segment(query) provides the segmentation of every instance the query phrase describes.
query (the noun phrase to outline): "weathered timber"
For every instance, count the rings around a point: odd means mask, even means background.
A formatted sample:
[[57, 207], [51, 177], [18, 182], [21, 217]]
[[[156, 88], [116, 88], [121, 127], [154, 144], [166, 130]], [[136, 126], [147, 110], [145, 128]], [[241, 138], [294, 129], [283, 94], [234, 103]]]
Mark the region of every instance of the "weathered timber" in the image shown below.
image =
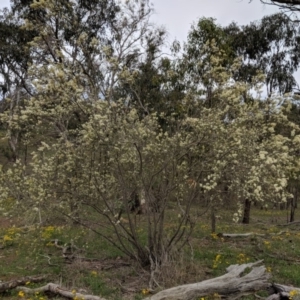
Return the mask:
[[259, 236], [264, 236], [263, 234], [259, 234], [251, 232], [247, 233], [239, 233], [235, 234], [227, 233], [218, 233], [218, 236], [221, 237], [228, 237], [232, 238], [241, 237]]
[[256, 236], [260, 237], [275, 236], [281, 235], [287, 233], [287, 231], [281, 231], [277, 233], [273, 233], [261, 234], [252, 232], [246, 233], [217, 233], [218, 237], [225, 237], [232, 238], [247, 237]]
[[[160, 291], [156, 294], [149, 296], [144, 300], [191, 300], [196, 299], [217, 293], [222, 299], [228, 299], [232, 300], [239, 299], [245, 295], [254, 294], [259, 291], [270, 291], [272, 294], [264, 300], [283, 300], [290, 299], [290, 292], [296, 293], [300, 295], [300, 288], [293, 287], [270, 282], [270, 275], [262, 264], [262, 260], [252, 263], [237, 265], [231, 265], [226, 269], [227, 273], [219, 277], [207, 280], [197, 283], [183, 285]], [[43, 281], [46, 276], [32, 277], [34, 276], [6, 282], [0, 282], [0, 292], [15, 288], [27, 294], [44, 293], [48, 293], [70, 299], [95, 300], [107, 300], [102, 297], [80, 293], [74, 290], [71, 291], [58, 285], [53, 283], [49, 283], [41, 287], [32, 289], [21, 285], [25, 285], [28, 281], [33, 282]], [[257, 298], [262, 298], [256, 295]]]
[[283, 285], [275, 283], [272, 284], [272, 289], [273, 289], [275, 293], [266, 298], [266, 300], [279, 300], [290, 299], [292, 298], [290, 294], [290, 292], [297, 293], [297, 295], [300, 295], [300, 288], [295, 288], [297, 287]]
[[183, 285], [164, 290], [145, 299], [150, 300], [190, 300], [195, 299], [216, 293], [217, 293], [224, 299], [236, 299], [246, 294], [268, 289], [272, 284], [268, 281], [270, 276], [265, 267], [261, 265], [262, 261], [263, 260], [252, 263], [237, 265], [231, 265], [226, 269], [227, 273], [219, 277], [207, 280], [197, 283]]

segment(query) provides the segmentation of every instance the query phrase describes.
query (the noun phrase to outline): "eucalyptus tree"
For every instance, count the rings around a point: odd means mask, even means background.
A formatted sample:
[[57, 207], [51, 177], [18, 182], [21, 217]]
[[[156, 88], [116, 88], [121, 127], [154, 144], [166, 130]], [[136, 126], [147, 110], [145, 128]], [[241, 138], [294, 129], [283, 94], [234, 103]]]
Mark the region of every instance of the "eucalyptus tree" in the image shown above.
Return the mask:
[[235, 58], [241, 57], [242, 61], [242, 65], [234, 74], [233, 79], [239, 81], [244, 81], [250, 84], [254, 84], [253, 79], [261, 72], [265, 77], [265, 83], [268, 97], [277, 92], [281, 94], [291, 92], [297, 85], [294, 75], [299, 66], [300, 42], [299, 23], [292, 22], [285, 14], [280, 13], [264, 17], [262, 20], [243, 26], [238, 26], [235, 22], [223, 28], [216, 23], [214, 19], [201, 18], [197, 24], [193, 26], [188, 36], [188, 40], [185, 46], [185, 62], [188, 66], [187, 72], [191, 82], [200, 84], [205, 87], [206, 92], [210, 93], [211, 88], [203, 75], [210, 66], [209, 56], [207, 51], [201, 53], [201, 49], [207, 44], [214, 43], [220, 52], [223, 53], [223, 64], [229, 66]]
[[247, 70], [254, 68], [261, 71], [265, 74], [265, 81], [268, 97], [277, 92], [281, 94], [292, 92], [297, 85], [294, 75], [299, 66], [300, 45], [299, 24], [291, 21], [285, 14], [280, 13], [265, 17], [261, 20], [242, 27], [241, 33], [234, 36], [234, 43], [237, 54], [242, 55], [244, 60], [245, 73], [247, 76]]

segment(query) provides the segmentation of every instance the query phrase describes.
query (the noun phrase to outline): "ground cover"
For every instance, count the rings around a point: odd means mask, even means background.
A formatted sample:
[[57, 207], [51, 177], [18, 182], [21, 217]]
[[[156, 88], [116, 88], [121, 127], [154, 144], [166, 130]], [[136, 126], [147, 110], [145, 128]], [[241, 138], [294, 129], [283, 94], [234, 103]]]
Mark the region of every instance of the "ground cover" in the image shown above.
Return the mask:
[[[44, 283], [53, 282], [60, 284], [70, 290], [78, 290], [82, 292], [102, 296], [108, 299], [142, 299], [148, 295], [149, 274], [133, 261], [126, 258], [122, 253], [93, 233], [78, 225], [64, 223], [60, 221], [49, 223], [41, 226], [24, 224], [22, 220], [11, 220], [2, 218], [0, 225], [0, 255], [1, 259], [0, 280], [5, 281], [16, 279], [24, 276], [47, 275]], [[226, 267], [232, 264], [251, 262], [263, 259], [268, 271], [272, 276], [272, 281], [283, 284], [300, 287], [300, 237], [299, 224], [285, 226], [287, 210], [263, 210], [255, 209], [252, 213], [251, 225], [236, 224], [231, 222], [232, 212], [226, 210], [220, 214], [217, 226], [217, 232], [212, 235], [209, 224], [209, 217], [199, 217], [193, 235], [184, 251], [178, 252], [174, 251], [165, 266], [156, 275], [156, 279], [159, 285], [158, 290], [187, 283], [197, 282], [224, 274]], [[10, 290], [1, 294], [2, 298], [6, 300], [25, 299], [40, 300], [47, 299], [47, 295], [40, 295], [30, 296], [14, 290]], [[253, 233], [249, 236], [233, 237], [228, 237], [217, 233]], [[35, 287], [43, 285], [43, 283], [26, 282], [28, 287]], [[146, 228], [140, 228], [141, 232], [146, 235]], [[248, 296], [243, 299], [254, 299], [254, 296]], [[217, 299], [217, 295], [211, 295], [211, 299]]]

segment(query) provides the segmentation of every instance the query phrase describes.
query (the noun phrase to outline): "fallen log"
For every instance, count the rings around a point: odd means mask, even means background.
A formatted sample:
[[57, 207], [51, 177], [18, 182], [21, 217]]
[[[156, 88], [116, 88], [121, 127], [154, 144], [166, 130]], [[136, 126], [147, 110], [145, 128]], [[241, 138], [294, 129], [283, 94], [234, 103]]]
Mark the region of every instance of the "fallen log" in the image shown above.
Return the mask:
[[29, 282], [35, 283], [43, 281], [46, 277], [45, 275], [41, 275], [39, 276], [32, 276], [24, 277], [20, 279], [13, 280], [4, 282], [0, 282], [0, 292], [5, 292], [5, 291], [13, 289], [19, 286], [25, 285], [28, 281]]
[[17, 290], [21, 291], [27, 294], [32, 294], [49, 292], [55, 295], [56, 295], [71, 299], [90, 300], [105, 300], [107, 299], [97, 296], [91, 295], [87, 295], [80, 293], [79, 294], [76, 290], [70, 291], [61, 287], [57, 284], [51, 283], [49, 283], [44, 286], [38, 288], [34, 288], [34, 289], [22, 286], [23, 287], [17, 287]]
[[231, 265], [226, 269], [227, 273], [219, 277], [207, 280], [197, 283], [183, 285], [164, 290], [154, 295], [147, 298], [149, 300], [190, 300], [195, 299], [209, 295], [218, 294], [223, 299], [235, 299], [239, 298], [243, 295], [245, 295], [259, 291], [268, 289], [271, 285], [268, 281], [270, 277], [270, 273], [267, 272], [265, 267], [261, 264], [262, 260], [256, 262], [239, 265]]
[[251, 232], [247, 233], [240, 233], [236, 234], [226, 233], [217, 233], [218, 237], [228, 237], [233, 238], [238, 237], [242, 237], [257, 236], [264, 236], [264, 234], [259, 234]]
[[288, 226], [298, 224], [300, 223], [300, 221], [292, 221], [294, 222], [290, 222], [285, 224], [279, 224], [276, 226]]
[[[239, 265], [231, 265], [226, 269], [227, 273], [219, 277], [196, 283], [183, 285], [160, 291], [156, 294], [149, 296], [144, 300], [190, 300], [213, 295], [225, 299], [233, 300], [238, 299], [245, 295], [254, 294], [259, 291], [267, 290], [273, 293], [265, 300], [277, 300], [290, 299], [292, 295], [300, 295], [300, 288], [273, 283], [269, 281], [271, 275], [267, 272], [265, 267], [260, 263], [264, 262], [261, 260], [256, 262]], [[17, 280], [6, 282], [0, 282], [0, 292], [14, 288], [27, 294], [45, 293], [49, 293], [71, 299], [90, 300], [107, 300], [99, 296], [89, 295], [80, 293], [75, 290], [71, 291], [53, 283], [49, 283], [39, 288], [29, 288], [21, 285], [25, 285], [28, 281], [33, 282], [38, 282], [44, 280], [46, 276], [27, 277]]]
[[287, 233], [289, 233], [286, 231], [281, 231], [277, 233], [271, 233], [263, 234], [251, 232], [245, 233], [218, 233], [217, 236], [220, 237], [237, 238], [242, 237], [240, 238], [247, 237], [256, 236], [260, 237], [277, 236]]
[[272, 288], [275, 293], [266, 298], [266, 300], [273, 300], [290, 299], [294, 299], [293, 297], [297, 295], [300, 295], [300, 288], [278, 284], [277, 283], [273, 283], [272, 286]]

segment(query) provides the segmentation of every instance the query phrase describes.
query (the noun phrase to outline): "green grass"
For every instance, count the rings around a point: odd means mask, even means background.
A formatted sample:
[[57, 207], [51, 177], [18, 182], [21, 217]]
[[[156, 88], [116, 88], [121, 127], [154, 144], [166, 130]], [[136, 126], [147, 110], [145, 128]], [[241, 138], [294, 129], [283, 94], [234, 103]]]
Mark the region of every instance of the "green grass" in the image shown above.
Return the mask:
[[[47, 278], [44, 283], [34, 284], [40, 286], [48, 282], [56, 282], [70, 289], [84, 289], [89, 293], [102, 296], [108, 299], [143, 299], [142, 289], [147, 289], [149, 277], [148, 273], [144, 271], [133, 261], [128, 260], [120, 251], [92, 232], [79, 226], [55, 224], [41, 227], [36, 226], [24, 227], [20, 224], [14, 227], [7, 221], [0, 219], [1, 223], [0, 232], [1, 257], [0, 280], [5, 281], [31, 275], [46, 274]], [[162, 287], [166, 287], [200, 281], [224, 274], [228, 265], [252, 262], [263, 259], [265, 265], [272, 274], [272, 280], [276, 282], [300, 287], [300, 239], [299, 226], [277, 226], [286, 223], [286, 210], [272, 210], [266, 211], [253, 209], [252, 214], [252, 223], [248, 225], [234, 224], [230, 221], [232, 212], [224, 211], [217, 225], [217, 232], [236, 233], [252, 232], [258, 234], [250, 237], [228, 238], [210, 234], [209, 217], [203, 217], [197, 223], [189, 245], [180, 253], [176, 253], [170, 257], [170, 261], [163, 269], [158, 279]], [[62, 256], [62, 250], [52, 244], [55, 239], [59, 240], [62, 246], [71, 242], [81, 249], [76, 255], [91, 259], [88, 261], [78, 259], [69, 264]], [[2, 299], [7, 300], [21, 299], [14, 290], [1, 295]], [[143, 240], [146, 236], [145, 228], [140, 228]], [[243, 299], [255, 299], [248, 296]]]

